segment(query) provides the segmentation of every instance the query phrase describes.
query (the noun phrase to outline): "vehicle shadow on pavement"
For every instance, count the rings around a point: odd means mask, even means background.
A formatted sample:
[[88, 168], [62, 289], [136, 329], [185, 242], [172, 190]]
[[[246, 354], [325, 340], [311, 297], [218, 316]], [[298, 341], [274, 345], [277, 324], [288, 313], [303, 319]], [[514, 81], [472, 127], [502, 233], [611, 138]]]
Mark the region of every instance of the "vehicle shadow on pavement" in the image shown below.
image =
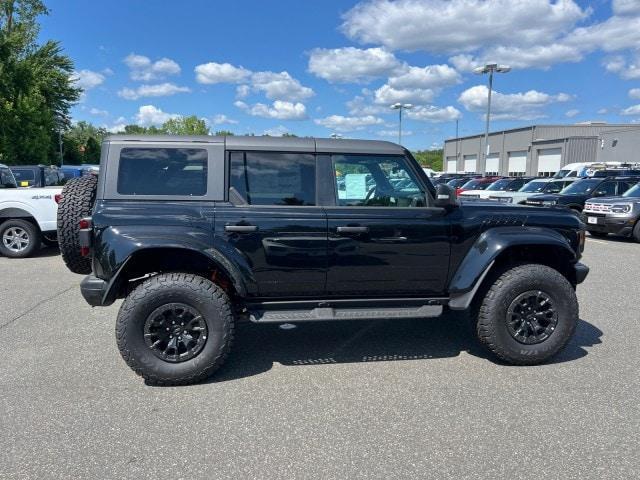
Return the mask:
[[35, 251], [31, 256], [32, 258], [45, 257], [49, 257], [58, 256], [60, 255], [60, 251], [58, 247], [56, 246], [42, 246], [39, 250]]
[[[285, 330], [276, 325], [238, 324], [235, 343], [225, 365], [207, 382], [212, 383], [227, 381], [256, 375], [270, 370], [274, 363], [290, 366], [372, 362], [404, 360], [422, 360], [455, 357], [464, 351], [499, 365], [506, 365], [490, 356], [474, 339], [467, 324], [458, 319], [447, 317], [438, 319], [390, 320], [302, 323], [293, 329]], [[566, 348], [549, 363], [561, 363], [578, 359], [588, 354], [586, 348], [601, 343], [602, 331], [588, 322], [580, 319], [575, 335]]]

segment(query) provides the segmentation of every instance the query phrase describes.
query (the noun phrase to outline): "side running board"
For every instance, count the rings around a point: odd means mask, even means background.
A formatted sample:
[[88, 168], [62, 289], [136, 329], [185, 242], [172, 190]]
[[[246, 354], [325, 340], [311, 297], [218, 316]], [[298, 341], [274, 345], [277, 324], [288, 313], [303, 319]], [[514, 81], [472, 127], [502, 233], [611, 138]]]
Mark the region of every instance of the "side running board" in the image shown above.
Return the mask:
[[259, 323], [273, 323], [318, 321], [355, 320], [394, 319], [439, 317], [442, 313], [443, 307], [439, 305], [423, 305], [408, 307], [389, 307], [377, 308], [319, 307], [307, 309], [285, 310], [249, 310], [249, 317], [252, 322]]

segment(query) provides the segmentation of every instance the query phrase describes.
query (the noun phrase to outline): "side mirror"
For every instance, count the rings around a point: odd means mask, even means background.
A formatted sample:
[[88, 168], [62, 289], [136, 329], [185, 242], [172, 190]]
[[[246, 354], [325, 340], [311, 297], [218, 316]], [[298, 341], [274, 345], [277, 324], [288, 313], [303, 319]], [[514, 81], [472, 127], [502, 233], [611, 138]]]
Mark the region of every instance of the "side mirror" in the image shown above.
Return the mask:
[[450, 209], [457, 207], [458, 205], [457, 197], [454, 188], [446, 184], [438, 184], [436, 187], [436, 196], [434, 204], [435, 207]]

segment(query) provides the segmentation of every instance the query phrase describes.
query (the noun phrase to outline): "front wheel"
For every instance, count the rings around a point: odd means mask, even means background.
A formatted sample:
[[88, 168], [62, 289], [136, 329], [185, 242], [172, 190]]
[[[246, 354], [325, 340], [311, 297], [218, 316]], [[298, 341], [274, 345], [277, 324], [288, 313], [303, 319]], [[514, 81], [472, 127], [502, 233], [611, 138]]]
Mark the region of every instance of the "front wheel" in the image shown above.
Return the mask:
[[525, 264], [510, 269], [501, 274], [489, 289], [481, 304], [476, 329], [479, 340], [497, 357], [509, 363], [517, 365], [533, 365], [542, 363], [550, 359], [565, 346], [575, 331], [579, 317], [578, 301], [574, 289], [567, 279], [556, 270], [546, 266], [537, 264]]
[[209, 280], [196, 275], [183, 273], [169, 273], [155, 276], [139, 285], [124, 301], [119, 312], [116, 327], [117, 344], [123, 358], [130, 367], [150, 384], [159, 385], [184, 385], [198, 382], [208, 377], [222, 365], [230, 348], [234, 331], [234, 318], [231, 304], [225, 292]]

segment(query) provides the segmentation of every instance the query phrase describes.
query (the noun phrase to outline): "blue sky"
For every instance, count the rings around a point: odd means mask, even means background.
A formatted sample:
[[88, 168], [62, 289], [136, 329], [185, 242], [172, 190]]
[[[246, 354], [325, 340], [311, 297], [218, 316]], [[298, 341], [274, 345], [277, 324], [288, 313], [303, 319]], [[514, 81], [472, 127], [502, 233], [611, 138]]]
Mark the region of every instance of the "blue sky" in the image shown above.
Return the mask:
[[407, 102], [416, 106], [405, 115], [403, 144], [414, 150], [436, 146], [455, 134], [455, 119], [459, 119], [461, 135], [482, 133], [487, 92], [486, 78], [471, 73], [472, 68], [489, 60], [513, 66], [512, 72], [495, 77], [493, 130], [537, 123], [571, 123], [594, 120], [625, 124], [640, 119], [640, 0], [484, 0], [244, 1], [128, 1], [92, 2], [77, 0], [49, 0], [50, 15], [42, 19], [41, 39], [58, 39], [75, 63], [78, 81], [87, 91], [73, 111], [74, 121], [84, 120], [113, 129], [124, 123], [158, 124], [174, 115], [196, 115], [210, 122], [212, 130], [225, 129], [239, 133], [291, 133], [326, 137], [335, 132], [347, 137], [397, 140], [397, 114], [389, 109], [390, 103]]

